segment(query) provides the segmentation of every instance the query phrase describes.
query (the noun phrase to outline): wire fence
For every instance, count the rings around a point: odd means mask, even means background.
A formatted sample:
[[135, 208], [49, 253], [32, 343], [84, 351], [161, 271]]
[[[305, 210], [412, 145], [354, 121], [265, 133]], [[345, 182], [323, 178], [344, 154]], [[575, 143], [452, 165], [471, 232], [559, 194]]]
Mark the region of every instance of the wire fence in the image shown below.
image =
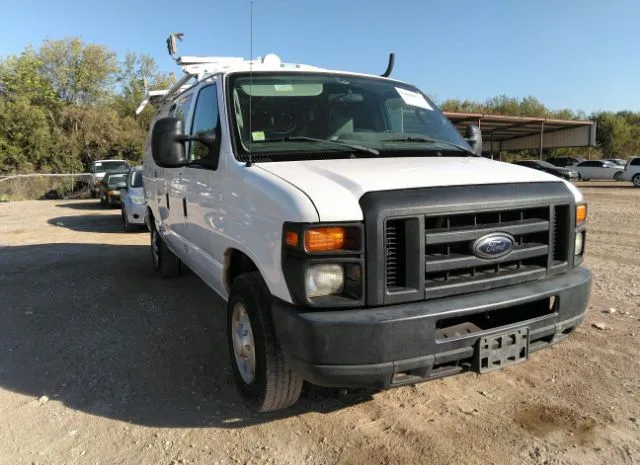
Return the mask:
[[33, 199], [53, 199], [76, 198], [88, 198], [91, 194], [90, 187], [92, 175], [88, 173], [39, 174], [35, 173], [31, 174], [7, 175], [0, 175], [0, 201], [28, 200]]

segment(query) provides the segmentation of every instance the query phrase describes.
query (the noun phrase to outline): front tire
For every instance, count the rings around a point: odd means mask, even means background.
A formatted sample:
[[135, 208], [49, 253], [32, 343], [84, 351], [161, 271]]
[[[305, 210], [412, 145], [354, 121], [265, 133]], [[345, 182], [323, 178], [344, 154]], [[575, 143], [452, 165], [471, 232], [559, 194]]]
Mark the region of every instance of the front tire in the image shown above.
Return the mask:
[[299, 399], [303, 383], [303, 379], [289, 369], [276, 338], [272, 323], [270, 309], [272, 298], [258, 271], [239, 275], [233, 282], [227, 307], [227, 334], [230, 358], [235, 380], [240, 394], [251, 407], [259, 412], [267, 412], [289, 407]]
[[617, 181], [621, 181], [622, 179], [622, 172], [616, 172], [614, 175], [614, 180]]
[[168, 247], [155, 227], [155, 225], [153, 225], [151, 233], [151, 250], [154, 268], [157, 273], [159, 273], [162, 278], [169, 278], [179, 276], [180, 272], [180, 261], [177, 257]]
[[633, 176], [632, 181], [634, 187], [639, 188], [640, 188], [640, 174], [637, 174]]
[[128, 216], [125, 208], [123, 204], [121, 214], [122, 221], [125, 232], [129, 233], [133, 231], [134, 229], [133, 225], [130, 224], [128, 220]]

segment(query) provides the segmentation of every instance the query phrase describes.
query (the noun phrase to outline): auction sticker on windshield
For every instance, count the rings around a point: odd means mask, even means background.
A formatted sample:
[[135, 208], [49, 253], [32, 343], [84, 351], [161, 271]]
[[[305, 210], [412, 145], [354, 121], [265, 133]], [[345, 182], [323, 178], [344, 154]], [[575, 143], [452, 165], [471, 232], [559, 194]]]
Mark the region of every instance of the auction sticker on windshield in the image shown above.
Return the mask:
[[426, 100], [423, 95], [419, 93], [396, 87], [396, 90], [404, 102], [408, 105], [426, 109], [432, 111], [433, 109]]

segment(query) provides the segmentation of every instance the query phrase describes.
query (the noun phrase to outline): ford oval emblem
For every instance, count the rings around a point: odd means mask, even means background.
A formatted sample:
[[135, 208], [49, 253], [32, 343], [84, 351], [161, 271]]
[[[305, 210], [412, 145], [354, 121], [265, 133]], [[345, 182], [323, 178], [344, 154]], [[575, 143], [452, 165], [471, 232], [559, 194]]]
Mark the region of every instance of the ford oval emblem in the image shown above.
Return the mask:
[[512, 251], [515, 240], [514, 237], [506, 233], [493, 233], [481, 237], [474, 242], [472, 246], [472, 250], [475, 255], [481, 258], [490, 259], [496, 259], [507, 255]]

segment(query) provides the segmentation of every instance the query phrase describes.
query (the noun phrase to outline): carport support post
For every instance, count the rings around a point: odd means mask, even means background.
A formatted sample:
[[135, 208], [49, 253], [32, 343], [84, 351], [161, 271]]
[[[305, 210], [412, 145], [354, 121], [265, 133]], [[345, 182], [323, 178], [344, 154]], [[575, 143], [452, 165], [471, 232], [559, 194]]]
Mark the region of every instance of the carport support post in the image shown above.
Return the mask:
[[543, 153], [544, 133], [544, 122], [541, 123], [540, 134], [540, 141], [539, 154], [539, 158], [541, 161], [543, 157]]

